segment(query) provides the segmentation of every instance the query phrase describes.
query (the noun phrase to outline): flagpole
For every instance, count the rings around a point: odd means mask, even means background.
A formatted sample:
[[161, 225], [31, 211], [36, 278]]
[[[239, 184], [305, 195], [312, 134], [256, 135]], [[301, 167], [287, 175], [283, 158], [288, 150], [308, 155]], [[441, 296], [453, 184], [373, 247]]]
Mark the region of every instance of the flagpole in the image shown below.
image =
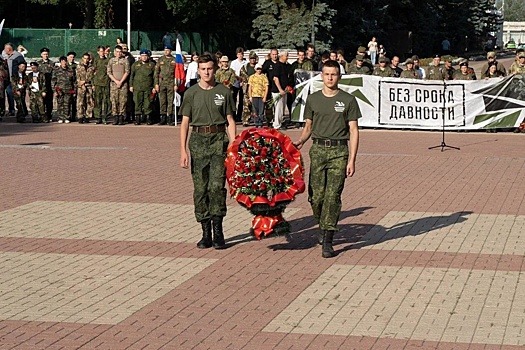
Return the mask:
[[127, 0], [127, 43], [128, 49], [131, 53], [132, 48], [131, 50], [131, 0]]

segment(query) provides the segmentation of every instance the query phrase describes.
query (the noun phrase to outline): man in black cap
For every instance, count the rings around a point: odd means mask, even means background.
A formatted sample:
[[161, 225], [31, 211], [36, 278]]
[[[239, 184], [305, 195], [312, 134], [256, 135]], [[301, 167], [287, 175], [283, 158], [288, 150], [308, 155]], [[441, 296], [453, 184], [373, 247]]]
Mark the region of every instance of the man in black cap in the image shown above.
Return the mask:
[[36, 62], [39, 64], [39, 71], [44, 75], [45, 81], [45, 87], [44, 91], [46, 96], [43, 95], [44, 102], [45, 114], [42, 121], [47, 123], [52, 121], [53, 99], [53, 91], [51, 82], [53, 69], [55, 67], [55, 63], [49, 59], [49, 54], [50, 50], [45, 47], [40, 50], [41, 54], [41, 59]]
[[476, 80], [476, 75], [473, 73], [469, 72], [468, 60], [467, 62], [466, 60], [460, 63], [460, 70], [455, 72], [453, 79], [454, 80]]

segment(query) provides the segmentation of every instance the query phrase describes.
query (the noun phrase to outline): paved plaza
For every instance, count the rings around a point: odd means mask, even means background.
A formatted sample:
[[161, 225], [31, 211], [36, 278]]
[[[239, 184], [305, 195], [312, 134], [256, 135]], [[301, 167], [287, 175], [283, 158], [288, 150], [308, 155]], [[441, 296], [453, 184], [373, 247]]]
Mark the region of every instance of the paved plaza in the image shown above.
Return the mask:
[[[462, 149], [427, 149], [441, 143], [441, 132], [377, 130], [362, 130], [355, 177], [347, 179], [338, 234], [333, 242], [338, 257], [323, 260], [315, 235], [317, 230], [305, 192], [289, 205], [284, 217], [291, 223], [293, 234], [254, 241], [249, 233], [252, 215], [229, 198], [225, 227], [227, 250], [196, 249], [201, 232], [193, 214], [191, 173], [179, 166], [179, 127], [60, 124], [16, 124], [11, 121], [0, 123], [0, 349], [299, 349], [524, 349], [525, 337], [525, 135], [511, 133], [447, 132], [445, 142]], [[301, 130], [291, 129], [284, 132], [296, 140]], [[301, 150], [307, 156], [310, 142]]]

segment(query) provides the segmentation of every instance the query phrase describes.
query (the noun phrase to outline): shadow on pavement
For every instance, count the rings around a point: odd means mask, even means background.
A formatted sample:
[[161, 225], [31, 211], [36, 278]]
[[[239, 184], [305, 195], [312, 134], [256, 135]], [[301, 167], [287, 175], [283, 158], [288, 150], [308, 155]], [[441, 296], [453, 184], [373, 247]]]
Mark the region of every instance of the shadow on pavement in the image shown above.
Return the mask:
[[[357, 249], [382, 243], [387, 241], [409, 236], [416, 236], [447, 227], [467, 220], [467, 216], [473, 213], [470, 211], [463, 211], [446, 215], [425, 217], [397, 224], [391, 227], [384, 227], [380, 225], [366, 224], [348, 224], [340, 226], [340, 230], [334, 237], [334, 248], [337, 253], [353, 249]], [[269, 248], [275, 250], [298, 250], [309, 249], [318, 246], [317, 237], [319, 229], [316, 227], [288, 235], [286, 243], [270, 245]], [[337, 249], [340, 245], [346, 245], [341, 248]]]

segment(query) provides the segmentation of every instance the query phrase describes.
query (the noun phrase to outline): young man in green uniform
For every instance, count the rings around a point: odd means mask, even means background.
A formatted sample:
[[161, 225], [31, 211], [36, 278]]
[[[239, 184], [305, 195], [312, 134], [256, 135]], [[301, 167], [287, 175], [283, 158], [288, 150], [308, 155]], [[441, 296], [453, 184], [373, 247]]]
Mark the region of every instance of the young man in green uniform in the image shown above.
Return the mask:
[[139, 125], [143, 122], [147, 122], [148, 125], [151, 124], [151, 116], [152, 112], [150, 95], [156, 91], [154, 88], [154, 75], [156, 64], [151, 60], [147, 49], [142, 49], [140, 52], [140, 59], [134, 63], [131, 68], [130, 81], [130, 90], [133, 94], [133, 98], [135, 107], [135, 125]]
[[52, 78], [52, 73], [55, 66], [55, 63], [49, 59], [49, 54], [50, 50], [45, 47], [40, 50], [41, 54], [41, 59], [36, 62], [39, 64], [39, 71], [44, 74], [45, 80], [45, 96], [43, 93], [44, 100], [45, 112], [45, 116], [43, 121], [47, 123], [52, 121], [53, 99]]
[[[340, 67], [337, 61], [330, 60], [323, 64], [322, 73], [323, 89], [308, 96], [304, 111], [305, 125], [299, 141], [293, 143], [300, 149], [312, 134], [313, 144], [310, 149], [309, 200], [314, 215], [322, 231], [322, 256], [327, 259], [336, 255], [333, 249], [333, 237], [337, 229], [337, 224], [341, 209], [341, 195], [343, 191], [346, 177], [355, 175], [355, 163], [359, 141], [358, 119], [361, 114], [355, 97], [339, 89], [338, 84], [340, 77]], [[350, 140], [350, 148], [347, 144]]]
[[[182, 115], [181, 132], [181, 152], [180, 163], [183, 168], [189, 168], [190, 162], [187, 150], [188, 146], [191, 154], [191, 172], [194, 185], [194, 196], [195, 214], [197, 221], [201, 223], [203, 234], [202, 238], [196, 246], [201, 249], [213, 247], [217, 249], [223, 248], [225, 244], [222, 224], [226, 211], [225, 167], [224, 163], [228, 145], [234, 140], [236, 133], [236, 127], [234, 119], [235, 106], [231, 90], [220, 83], [215, 83], [215, 63], [211, 55], [201, 55], [198, 60], [198, 72], [201, 80], [186, 91], [180, 111]], [[191, 125], [192, 132], [188, 142], [188, 132]]]
[[173, 115], [174, 105], [173, 103], [175, 94], [177, 90], [177, 84], [175, 78], [175, 69], [176, 63], [170, 46], [166, 46], [164, 49], [164, 55], [159, 58], [156, 64], [154, 80], [155, 88], [158, 94], [160, 103], [160, 121], [159, 125], [171, 124], [171, 120], [175, 120]]

